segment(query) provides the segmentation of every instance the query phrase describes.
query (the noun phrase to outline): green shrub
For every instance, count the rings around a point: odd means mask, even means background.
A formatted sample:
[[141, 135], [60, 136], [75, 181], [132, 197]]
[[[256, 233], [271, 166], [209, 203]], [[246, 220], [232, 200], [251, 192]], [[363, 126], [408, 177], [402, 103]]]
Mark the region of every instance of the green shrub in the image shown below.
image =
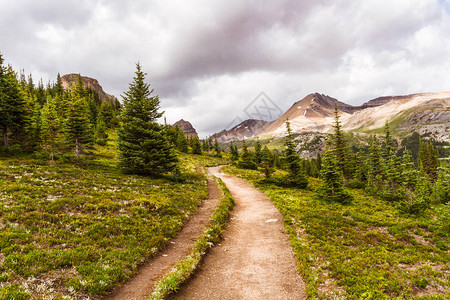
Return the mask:
[[26, 300], [30, 298], [32, 296], [27, 292], [26, 292], [22, 286], [18, 284], [11, 284], [13, 285], [9, 285], [1, 287], [0, 288], [0, 300]]

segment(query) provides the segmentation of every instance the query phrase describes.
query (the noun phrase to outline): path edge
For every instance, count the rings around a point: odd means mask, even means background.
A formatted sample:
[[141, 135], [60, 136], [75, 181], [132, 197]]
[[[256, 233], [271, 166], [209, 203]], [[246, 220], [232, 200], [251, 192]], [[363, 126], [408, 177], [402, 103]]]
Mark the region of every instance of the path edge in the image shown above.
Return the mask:
[[187, 256], [182, 259], [172, 268], [170, 272], [163, 276], [156, 284], [152, 293], [148, 296], [153, 300], [157, 300], [164, 299], [171, 294], [176, 292], [184, 282], [185, 282], [194, 275], [204, 257], [209, 252], [207, 251], [220, 241], [223, 230], [228, 224], [230, 213], [234, 206], [234, 201], [229, 190], [220, 178], [212, 175], [221, 192], [221, 196], [219, 204], [214, 211], [211, 217], [210, 225], [206, 228], [201, 236], [194, 242], [194, 246], [191, 252]]

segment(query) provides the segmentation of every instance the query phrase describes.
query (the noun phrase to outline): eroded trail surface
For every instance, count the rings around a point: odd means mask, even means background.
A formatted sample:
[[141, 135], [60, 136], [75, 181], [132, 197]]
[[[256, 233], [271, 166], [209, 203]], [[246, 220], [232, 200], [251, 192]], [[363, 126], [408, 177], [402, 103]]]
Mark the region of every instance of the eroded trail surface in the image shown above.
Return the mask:
[[138, 274], [121, 287], [114, 290], [112, 294], [104, 298], [106, 299], [125, 300], [133, 300], [148, 299], [157, 281], [165, 274], [180, 260], [190, 253], [196, 239], [203, 231], [208, 224], [213, 211], [219, 203], [221, 194], [214, 179], [208, 177], [208, 199], [204, 200], [198, 210], [183, 227], [177, 238], [170, 241], [164, 251], [153, 258], [149, 259], [139, 270]]
[[303, 280], [298, 273], [294, 255], [282, 222], [282, 216], [271, 201], [264, 194], [253, 187], [248, 183], [233, 176], [222, 174], [219, 168], [210, 168], [209, 172], [223, 179], [235, 201], [235, 206], [232, 213], [229, 227], [224, 231], [222, 243], [214, 247], [206, 257], [200, 271], [190, 280], [185, 284], [177, 294], [173, 295], [170, 299], [306, 299]]

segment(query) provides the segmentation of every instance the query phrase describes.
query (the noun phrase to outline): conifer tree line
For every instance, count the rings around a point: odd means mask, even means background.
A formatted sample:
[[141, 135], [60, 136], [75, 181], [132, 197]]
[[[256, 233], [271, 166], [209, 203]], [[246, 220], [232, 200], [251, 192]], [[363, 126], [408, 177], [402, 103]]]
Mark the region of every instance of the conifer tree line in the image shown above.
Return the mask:
[[118, 116], [120, 109], [120, 103], [112, 100], [101, 100], [97, 92], [92, 89], [84, 87], [80, 75], [70, 90], [63, 90], [61, 78], [58, 73], [55, 83], [49, 83], [44, 87], [42, 80], [35, 84], [31, 75], [27, 78], [23, 73], [19, 74], [14, 71], [11, 66], [6, 66], [0, 52], [0, 122], [1, 138], [0, 152], [4, 154], [31, 153], [44, 153], [52, 160], [59, 154], [72, 154], [79, 157], [95, 143], [104, 144], [107, 139], [107, 129], [116, 127], [118, 123]]
[[177, 126], [173, 126], [166, 124], [165, 127], [169, 137], [169, 140], [175, 149], [183, 153], [201, 155], [206, 155], [218, 157], [222, 157], [223, 150], [217, 140], [215, 136], [212, 137], [210, 136], [204, 139], [201, 139], [197, 136], [186, 136], [182, 129]]
[[285, 151], [270, 151], [266, 146], [261, 150], [261, 144], [259, 140], [255, 141], [254, 150], [250, 151], [245, 140], [241, 143], [241, 149], [240, 154], [235, 142], [230, 144], [230, 154], [232, 159], [238, 167], [248, 169], [255, 169], [259, 168], [264, 171], [266, 178], [270, 178], [276, 169], [286, 170], [289, 174], [283, 178], [271, 178], [273, 183], [296, 187], [305, 188], [308, 182], [307, 176], [321, 178], [324, 184], [316, 191], [319, 199], [346, 204], [352, 203], [353, 198], [348, 188], [364, 188], [368, 193], [390, 202], [400, 210], [406, 213], [417, 214], [429, 207], [431, 203], [448, 203], [450, 199], [450, 168], [448, 159], [439, 159], [437, 151], [431, 142], [419, 139], [417, 144], [417, 157], [415, 161], [411, 150], [405, 146], [401, 147], [393, 137], [388, 122], [384, 128], [384, 135], [380, 136], [373, 135], [368, 138], [368, 144], [351, 145], [348, 139], [349, 135], [343, 131], [337, 106], [335, 106], [333, 132], [328, 137], [325, 150], [314, 159], [301, 159], [297, 153], [295, 139], [290, 126], [289, 120], [286, 120], [287, 134], [285, 140]]
[[345, 134], [341, 129], [337, 107], [335, 107], [335, 117], [334, 132], [329, 138], [327, 146], [322, 159], [321, 174], [324, 184], [318, 191], [319, 197], [343, 203], [351, 203], [352, 197], [345, 187], [364, 188], [368, 193], [381, 198], [391, 203], [404, 213], [417, 214], [422, 212], [429, 207], [431, 203], [448, 203], [450, 186], [449, 177], [449, 167], [448, 162], [441, 164], [438, 158], [437, 151], [429, 141], [419, 140], [417, 164], [415, 164], [410, 150], [404, 148], [400, 152], [393, 139], [389, 124], [385, 124], [383, 137], [373, 135], [369, 137], [367, 151], [363, 151], [361, 145], [355, 152], [351, 151]]

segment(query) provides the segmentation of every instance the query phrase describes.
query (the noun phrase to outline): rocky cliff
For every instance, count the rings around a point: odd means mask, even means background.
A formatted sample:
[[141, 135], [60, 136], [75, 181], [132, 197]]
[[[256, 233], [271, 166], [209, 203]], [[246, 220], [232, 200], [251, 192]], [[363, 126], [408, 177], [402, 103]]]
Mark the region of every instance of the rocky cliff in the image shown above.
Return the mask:
[[[105, 92], [102, 87], [96, 79], [84, 76], [81, 76], [84, 88], [90, 88], [94, 90], [99, 96], [99, 97], [102, 101], [107, 100], [114, 102], [118, 102], [117, 98]], [[61, 77], [62, 85], [64, 90], [69, 90], [77, 84], [77, 82], [79, 74], [77, 74], [71, 73], [73, 74], [68, 74], [64, 75]]]
[[184, 133], [186, 137], [198, 137], [198, 135], [195, 129], [190, 122], [189, 122], [182, 119], [172, 125], [173, 127], [177, 127], [181, 129]]

